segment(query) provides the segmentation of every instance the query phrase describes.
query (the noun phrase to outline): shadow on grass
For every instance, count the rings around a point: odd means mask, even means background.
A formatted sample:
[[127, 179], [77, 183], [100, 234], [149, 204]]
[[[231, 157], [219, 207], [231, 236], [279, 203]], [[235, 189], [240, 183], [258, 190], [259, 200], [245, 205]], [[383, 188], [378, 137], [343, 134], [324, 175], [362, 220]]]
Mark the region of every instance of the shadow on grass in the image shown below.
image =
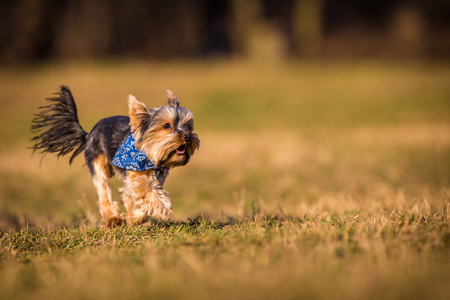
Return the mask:
[[189, 218], [185, 221], [181, 220], [175, 220], [163, 221], [156, 219], [151, 219], [144, 224], [132, 227], [122, 226], [106, 229], [103, 228], [98, 224], [87, 222], [85, 217], [81, 216], [73, 216], [72, 221], [65, 224], [60, 224], [53, 222], [51, 216], [47, 219], [27, 218], [27, 215], [19, 215], [7, 212], [0, 213], [0, 232], [16, 232], [20, 231], [41, 232], [52, 232], [60, 230], [101, 230], [107, 232], [132, 232], [137, 231], [141, 232], [145, 231], [154, 232], [160, 231], [185, 232], [183, 233], [196, 232], [199, 230], [220, 230], [225, 227], [236, 226], [251, 222], [264, 223], [268, 225], [275, 223], [281, 223], [289, 221], [293, 221], [302, 222], [309, 219], [306, 215], [303, 219], [290, 215], [278, 214], [266, 215], [254, 212], [241, 217], [227, 216], [223, 214], [221, 220], [216, 220], [203, 214], [198, 215], [194, 218]]

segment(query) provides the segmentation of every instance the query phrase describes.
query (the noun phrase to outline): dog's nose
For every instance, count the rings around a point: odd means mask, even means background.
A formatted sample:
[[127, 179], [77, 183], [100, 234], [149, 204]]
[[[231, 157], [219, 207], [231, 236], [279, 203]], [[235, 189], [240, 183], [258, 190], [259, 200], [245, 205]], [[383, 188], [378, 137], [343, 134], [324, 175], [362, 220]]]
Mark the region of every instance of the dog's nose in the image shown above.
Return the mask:
[[186, 133], [183, 135], [183, 139], [187, 142], [190, 140], [191, 134], [187, 133]]

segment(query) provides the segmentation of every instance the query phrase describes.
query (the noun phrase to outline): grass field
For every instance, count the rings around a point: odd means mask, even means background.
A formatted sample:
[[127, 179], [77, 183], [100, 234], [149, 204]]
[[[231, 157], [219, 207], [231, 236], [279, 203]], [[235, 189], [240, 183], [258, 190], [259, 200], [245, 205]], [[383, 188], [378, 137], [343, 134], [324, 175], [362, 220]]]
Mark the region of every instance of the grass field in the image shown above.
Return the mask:
[[[143, 299], [434, 299], [448, 299], [450, 290], [450, 63], [400, 62], [303, 63], [261, 64], [231, 60], [223, 61], [150, 63], [105, 61], [73, 63], [49, 63], [25, 67], [0, 67], [0, 299]], [[60, 84], [69, 85], [76, 99], [80, 121], [87, 132], [100, 118], [127, 113], [126, 98], [130, 92], [150, 106], [164, 104], [166, 89], [174, 90], [181, 102], [195, 113], [196, 130], [203, 144], [188, 166], [172, 170], [165, 187], [170, 193], [174, 210], [172, 221], [163, 224], [156, 221], [136, 228], [100, 229], [95, 190], [81, 156], [70, 166], [66, 157], [31, 155], [29, 126], [33, 115]], [[119, 181], [113, 180], [114, 198], [118, 200]]]

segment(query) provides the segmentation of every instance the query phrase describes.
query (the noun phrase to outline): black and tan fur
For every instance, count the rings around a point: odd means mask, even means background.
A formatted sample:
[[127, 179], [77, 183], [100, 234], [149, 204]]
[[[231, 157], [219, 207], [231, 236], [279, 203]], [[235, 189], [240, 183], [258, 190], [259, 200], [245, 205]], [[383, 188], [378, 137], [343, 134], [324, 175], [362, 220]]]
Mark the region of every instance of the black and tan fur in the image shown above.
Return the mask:
[[[193, 115], [188, 109], [179, 106], [179, 102], [177, 98], [171, 91], [167, 91], [168, 105], [157, 108], [149, 108], [130, 94], [128, 98], [129, 117], [125, 116], [114, 116], [100, 120], [89, 133], [83, 130], [78, 120], [76, 107], [72, 94], [68, 87], [61, 85], [59, 93], [55, 97], [47, 98], [49, 104], [40, 108], [33, 121], [32, 130], [37, 135], [31, 140], [35, 142], [32, 150], [44, 153], [55, 153], [59, 156], [71, 153], [70, 162], [84, 150], [86, 162], [93, 179], [99, 198], [98, 203], [104, 226], [108, 227], [125, 223], [130, 226], [140, 224], [147, 221], [150, 217], [166, 220], [170, 218], [172, 214], [171, 201], [163, 187], [170, 168], [186, 165], [200, 144], [197, 134], [193, 133], [194, 127]], [[136, 147], [145, 154], [156, 165], [156, 169], [144, 171], [131, 171], [116, 167], [111, 162], [117, 150], [132, 131], [136, 140]], [[125, 215], [119, 215], [118, 203], [112, 200], [109, 179], [116, 174], [124, 184], [120, 189], [123, 204], [127, 211]]]

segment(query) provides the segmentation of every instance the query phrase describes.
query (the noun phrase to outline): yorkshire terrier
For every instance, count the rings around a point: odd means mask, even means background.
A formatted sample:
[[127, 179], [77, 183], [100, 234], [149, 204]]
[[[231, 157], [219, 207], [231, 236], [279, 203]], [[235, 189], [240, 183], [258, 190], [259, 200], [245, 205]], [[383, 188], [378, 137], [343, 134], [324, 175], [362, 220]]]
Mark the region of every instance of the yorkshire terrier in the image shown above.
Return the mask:
[[[92, 176], [99, 198], [98, 204], [104, 227], [124, 225], [132, 226], [144, 223], [151, 217], [165, 221], [172, 217], [172, 204], [167, 192], [162, 188], [171, 168], [186, 165], [201, 143], [197, 134], [193, 132], [194, 128], [193, 112], [181, 106], [177, 98], [169, 89], [167, 92], [168, 104], [164, 106], [149, 108], [132, 95], [128, 96], [129, 116], [113, 116], [100, 120], [88, 134], [79, 123], [75, 102], [69, 87], [61, 86], [55, 97], [47, 98], [49, 105], [40, 107], [40, 112], [33, 118], [31, 129], [35, 133], [33, 151], [44, 153], [55, 153], [59, 156], [71, 153], [70, 164], [77, 155], [84, 151], [86, 163]], [[112, 200], [109, 180], [115, 173], [124, 184], [120, 189], [122, 203], [127, 212], [120, 215], [118, 203]]]

